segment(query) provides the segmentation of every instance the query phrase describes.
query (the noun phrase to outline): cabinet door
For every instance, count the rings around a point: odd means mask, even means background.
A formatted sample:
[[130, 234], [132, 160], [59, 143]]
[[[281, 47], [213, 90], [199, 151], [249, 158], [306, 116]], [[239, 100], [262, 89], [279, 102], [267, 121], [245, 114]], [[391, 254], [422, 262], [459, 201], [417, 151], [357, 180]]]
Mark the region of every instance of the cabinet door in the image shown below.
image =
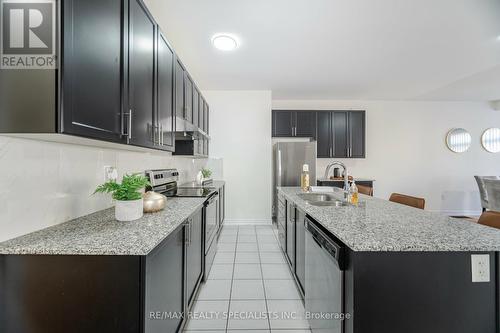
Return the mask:
[[157, 91], [157, 127], [159, 136], [157, 140], [160, 147], [173, 152], [174, 148], [174, 65], [174, 53], [163, 34], [159, 32], [158, 37], [158, 47], [157, 58], [158, 62]]
[[175, 313], [184, 313], [184, 297], [183, 293], [184, 277], [184, 237], [183, 228], [178, 228], [180, 229], [172, 234], [146, 257], [145, 268], [145, 315], [144, 322], [145, 332], [176, 332], [182, 322], [181, 318], [177, 318], [173, 317], [160, 320], [149, 319], [150, 312]]
[[292, 268], [296, 267], [295, 266], [295, 227], [296, 213], [295, 204], [287, 202], [287, 215], [286, 238], [286, 244], [287, 242], [286, 251], [287, 257]]
[[222, 186], [219, 191], [219, 225], [222, 226], [224, 222], [225, 216], [225, 186]]
[[348, 157], [348, 112], [338, 112], [336, 111], [332, 113], [333, 145], [333, 157], [338, 158], [343, 158]]
[[187, 73], [186, 71], [185, 73], [184, 84], [184, 88], [185, 116], [185, 120], [190, 123], [192, 123], [193, 119], [193, 88], [194, 88], [192, 79], [191, 79]]
[[198, 128], [199, 126], [199, 103], [200, 95], [199, 91], [195, 86], [195, 89], [193, 91], [193, 117], [192, 122], [195, 128]]
[[130, 123], [129, 142], [135, 145], [147, 147], [153, 147], [153, 116], [155, 108], [155, 51], [156, 25], [142, 1], [138, 0], [131, 0], [129, 10], [129, 58], [128, 79], [129, 91], [128, 95], [129, 101]]
[[201, 97], [199, 113], [199, 127], [202, 131], [206, 132], [205, 125], [205, 114], [206, 102], [203, 97]]
[[192, 217], [188, 219], [186, 238], [186, 288], [188, 304], [192, 305], [193, 298], [195, 294], [196, 288], [202, 277], [202, 260], [203, 256], [202, 235], [202, 212], [200, 208]]
[[332, 131], [331, 112], [317, 112], [317, 158], [328, 158], [332, 157]]
[[286, 215], [287, 207], [287, 203], [285, 199], [282, 195], [278, 195], [278, 210], [277, 217], [278, 237], [279, 243], [281, 248], [284, 253], [286, 253], [286, 231], [287, 219]]
[[304, 292], [305, 284], [305, 213], [299, 209], [296, 210], [296, 220], [296, 268], [295, 270], [296, 276], [302, 290]]
[[272, 111], [272, 137], [293, 137], [293, 132], [292, 128], [293, 126], [293, 119], [294, 113], [291, 111]]
[[63, 10], [64, 16], [62, 34], [63, 43], [62, 74], [63, 99], [61, 132], [118, 142], [124, 141], [122, 134], [122, 86], [123, 80], [122, 71], [123, 61], [122, 50], [124, 33], [123, 29], [124, 25], [122, 13], [124, 9], [124, 0], [90, 0], [82, 1], [71, 0], [63, 2]]
[[[185, 118], [184, 95], [184, 74], [185, 70], [179, 59], [176, 59], [175, 64], [175, 114], [177, 118], [183, 119]], [[180, 128], [176, 130], [181, 130]]]
[[206, 133], [209, 134], [210, 130], [209, 130], [210, 112], [209, 106], [206, 102], [205, 104], [204, 111], [204, 128]]
[[295, 131], [294, 136], [299, 137], [309, 137], [316, 138], [316, 112], [312, 111], [296, 111], [295, 114], [295, 125], [294, 123]]
[[353, 111], [349, 113], [349, 157], [356, 158], [365, 158], [365, 111]]

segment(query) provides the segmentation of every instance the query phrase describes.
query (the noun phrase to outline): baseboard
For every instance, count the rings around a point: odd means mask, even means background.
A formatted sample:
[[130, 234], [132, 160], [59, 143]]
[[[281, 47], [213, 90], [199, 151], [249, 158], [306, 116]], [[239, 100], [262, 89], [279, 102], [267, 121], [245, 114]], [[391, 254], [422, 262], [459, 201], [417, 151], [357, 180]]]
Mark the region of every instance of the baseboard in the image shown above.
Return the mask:
[[269, 225], [273, 224], [271, 219], [230, 219], [226, 218], [224, 222], [224, 224], [231, 225], [243, 225], [248, 224]]

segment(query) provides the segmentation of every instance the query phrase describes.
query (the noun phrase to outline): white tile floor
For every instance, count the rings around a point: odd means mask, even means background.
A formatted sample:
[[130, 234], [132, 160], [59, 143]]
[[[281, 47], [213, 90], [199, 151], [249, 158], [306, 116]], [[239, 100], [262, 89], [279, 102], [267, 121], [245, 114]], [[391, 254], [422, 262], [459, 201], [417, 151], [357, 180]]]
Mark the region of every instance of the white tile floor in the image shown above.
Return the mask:
[[192, 310], [192, 317], [185, 326], [185, 333], [310, 333], [308, 322], [304, 318], [304, 307], [299, 294], [285, 260], [280, 250], [278, 242], [272, 227], [268, 226], [225, 226], [219, 239], [218, 250], [214, 263], [207, 282], [201, 286], [200, 292]]

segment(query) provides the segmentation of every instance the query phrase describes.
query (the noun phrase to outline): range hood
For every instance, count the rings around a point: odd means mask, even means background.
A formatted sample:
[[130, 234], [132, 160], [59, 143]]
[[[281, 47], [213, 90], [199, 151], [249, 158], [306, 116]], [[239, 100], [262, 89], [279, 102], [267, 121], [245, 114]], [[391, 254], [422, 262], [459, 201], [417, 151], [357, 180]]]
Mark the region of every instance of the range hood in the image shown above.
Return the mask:
[[179, 117], [176, 117], [176, 121], [175, 140], [189, 140], [193, 139], [198, 140], [210, 140], [210, 136], [200, 128], [195, 126], [191, 123]]

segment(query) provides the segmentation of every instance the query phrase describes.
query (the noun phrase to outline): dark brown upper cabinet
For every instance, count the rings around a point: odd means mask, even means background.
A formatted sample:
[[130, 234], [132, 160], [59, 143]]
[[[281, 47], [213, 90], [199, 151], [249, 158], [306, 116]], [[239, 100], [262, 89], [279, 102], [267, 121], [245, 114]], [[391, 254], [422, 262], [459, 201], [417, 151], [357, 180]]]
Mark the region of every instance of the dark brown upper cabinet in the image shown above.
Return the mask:
[[193, 95], [194, 87], [193, 82], [191, 78], [187, 72], [185, 72], [184, 83], [184, 100], [185, 116], [185, 120], [189, 123], [193, 124]]
[[349, 157], [354, 158], [365, 158], [366, 146], [366, 140], [365, 136], [366, 130], [366, 116], [364, 111], [360, 111], [356, 112], [349, 112], [349, 150]]
[[199, 127], [199, 115], [200, 107], [199, 109], [200, 101], [200, 93], [198, 89], [198, 88], [195, 87], [193, 91], [193, 118], [192, 122], [194, 127], [197, 128]]
[[60, 22], [57, 33], [60, 38], [56, 47], [60, 65], [59, 69], [6, 71], [0, 75], [0, 86], [7, 88], [0, 90], [0, 133], [20, 134], [25, 133], [67, 134], [110, 142], [128, 144], [155, 149], [173, 151], [175, 147], [175, 132], [190, 132], [194, 139], [209, 140], [198, 129], [208, 132], [208, 107], [195, 83], [163, 34], [142, 0], [67, 0], [60, 2]]
[[317, 158], [328, 158], [332, 156], [332, 119], [331, 121], [332, 116], [332, 112], [318, 112], [317, 115]]
[[[122, 51], [124, 47], [125, 25], [125, 18], [122, 14], [126, 7], [125, 2], [121, 0], [108, 1], [94, 0], [79, 1], [75, 0], [69, 0], [61, 3], [64, 20], [62, 28], [63, 52], [61, 71], [62, 89], [61, 132], [70, 134], [116, 142], [125, 142], [124, 132], [127, 130], [122, 118], [122, 103], [124, 96], [124, 79], [122, 70], [124, 63]], [[28, 95], [26, 99], [37, 98]]]
[[318, 132], [317, 139], [317, 154], [318, 158], [365, 158], [365, 111], [317, 111], [317, 128]]
[[202, 129], [205, 133], [209, 134], [209, 105], [204, 100], [203, 107], [203, 124]]
[[[176, 58], [175, 63], [175, 114], [178, 119], [185, 119], [184, 96], [184, 80], [185, 74], [184, 76], [185, 69], [179, 58]], [[175, 128], [179, 131], [184, 130], [183, 128]]]
[[174, 126], [174, 93], [174, 63], [175, 59], [174, 52], [163, 34], [160, 30], [158, 33], [157, 70], [157, 99], [156, 126], [155, 130], [158, 135], [155, 135], [155, 141], [160, 148], [170, 151], [174, 151], [175, 147]]
[[141, 0], [130, 0], [129, 11], [129, 31], [128, 38], [129, 44], [128, 55], [129, 59], [128, 76], [128, 103], [129, 107], [128, 114], [128, 142], [134, 145], [145, 147], [155, 147], [156, 141], [154, 119], [154, 115], [156, 103], [155, 99], [156, 55], [155, 57], [157, 27], [154, 20]]
[[296, 111], [274, 110], [272, 116], [272, 137], [307, 137], [316, 138], [316, 111]]

